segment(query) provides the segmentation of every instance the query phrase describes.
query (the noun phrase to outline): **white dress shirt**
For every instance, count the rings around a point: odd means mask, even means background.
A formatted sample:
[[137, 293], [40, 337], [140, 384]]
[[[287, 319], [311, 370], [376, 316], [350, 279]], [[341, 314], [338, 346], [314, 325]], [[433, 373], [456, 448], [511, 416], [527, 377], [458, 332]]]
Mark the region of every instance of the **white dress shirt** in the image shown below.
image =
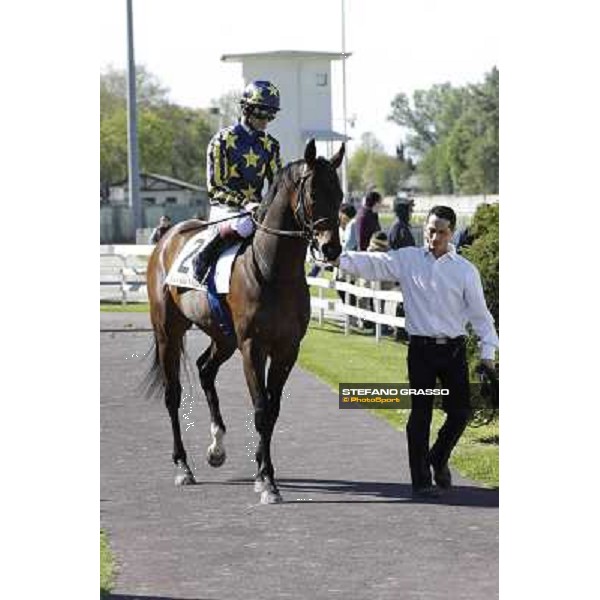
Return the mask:
[[356, 234], [356, 218], [352, 218], [347, 224], [345, 229], [339, 228], [340, 236], [340, 242], [343, 250], [356, 250], [358, 246]]
[[493, 319], [486, 305], [479, 273], [475, 266], [457, 253], [453, 245], [449, 244], [450, 250], [438, 259], [426, 247], [408, 247], [386, 252], [344, 252], [340, 257], [340, 268], [346, 272], [371, 280], [384, 280], [399, 281], [403, 295], [406, 315], [406, 329], [409, 335], [433, 337], [454, 337], [466, 335], [466, 323], [470, 322], [480, 340], [481, 359], [494, 359], [498, 341]]

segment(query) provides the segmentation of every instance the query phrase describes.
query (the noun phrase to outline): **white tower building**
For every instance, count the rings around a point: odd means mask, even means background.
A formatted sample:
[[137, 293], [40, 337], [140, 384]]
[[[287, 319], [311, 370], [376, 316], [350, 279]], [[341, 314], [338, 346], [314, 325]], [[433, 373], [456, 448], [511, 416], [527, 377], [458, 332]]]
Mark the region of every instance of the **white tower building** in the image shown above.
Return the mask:
[[332, 127], [332, 94], [331, 61], [343, 59], [342, 53], [299, 51], [275, 51], [224, 55], [220, 58], [225, 62], [242, 62], [244, 84], [254, 80], [268, 80], [274, 83], [280, 90], [282, 109], [268, 129], [280, 142], [283, 164], [302, 157], [306, 142], [311, 138], [327, 144], [325, 150], [321, 152], [329, 157], [335, 150], [332, 143], [346, 140], [344, 134], [334, 131]]

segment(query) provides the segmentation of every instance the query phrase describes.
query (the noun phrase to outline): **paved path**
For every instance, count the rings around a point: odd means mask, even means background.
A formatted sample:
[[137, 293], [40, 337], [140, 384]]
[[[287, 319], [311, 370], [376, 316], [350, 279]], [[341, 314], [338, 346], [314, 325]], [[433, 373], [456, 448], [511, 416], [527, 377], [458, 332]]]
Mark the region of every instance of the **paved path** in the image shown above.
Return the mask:
[[[199, 485], [175, 489], [170, 457], [172, 442], [168, 416], [161, 400], [146, 400], [135, 390], [144, 366], [140, 358], [149, 349], [151, 333], [132, 329], [149, 326], [146, 314], [101, 313], [101, 524], [107, 531], [120, 569], [113, 597], [120, 600], [281, 599], [453, 599], [489, 600], [498, 596], [498, 494], [456, 478], [457, 487], [442, 504], [411, 502], [405, 436], [363, 410], [339, 411], [336, 396], [327, 386], [296, 367], [287, 385], [273, 444], [273, 456], [284, 505], [261, 506], [251, 484], [254, 472], [253, 451], [257, 438], [238, 353], [220, 371], [218, 379], [223, 414], [228, 430], [226, 441], [228, 460], [221, 469], [211, 469], [203, 459], [209, 440], [207, 406], [197, 398], [197, 374], [192, 372], [193, 400], [184, 399], [184, 441]], [[193, 362], [208, 340], [198, 329], [188, 333], [188, 351]], [[191, 389], [184, 377], [184, 393]]]

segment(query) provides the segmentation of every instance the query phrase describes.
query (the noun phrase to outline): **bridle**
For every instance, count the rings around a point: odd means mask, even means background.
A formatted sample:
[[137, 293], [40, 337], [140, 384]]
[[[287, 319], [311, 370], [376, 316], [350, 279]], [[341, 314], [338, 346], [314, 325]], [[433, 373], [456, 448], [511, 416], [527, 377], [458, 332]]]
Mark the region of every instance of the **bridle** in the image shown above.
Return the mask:
[[306, 192], [306, 183], [311, 174], [305, 163], [301, 177], [293, 183], [292, 196], [296, 201], [291, 207], [295, 221], [299, 226], [301, 230], [283, 230], [269, 227], [259, 222], [253, 214], [252, 219], [257, 228], [267, 233], [281, 237], [299, 238], [308, 242], [313, 256], [315, 258], [314, 252], [318, 249], [318, 244], [316, 236], [317, 226], [330, 220], [326, 217], [314, 221], [312, 211], [313, 202], [307, 201], [307, 197], [312, 196]]

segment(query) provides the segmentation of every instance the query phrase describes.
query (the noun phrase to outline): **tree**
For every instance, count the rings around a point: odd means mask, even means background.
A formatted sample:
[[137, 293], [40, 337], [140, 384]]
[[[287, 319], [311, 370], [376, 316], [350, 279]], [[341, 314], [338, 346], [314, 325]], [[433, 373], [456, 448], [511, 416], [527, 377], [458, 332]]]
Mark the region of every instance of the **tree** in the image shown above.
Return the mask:
[[206, 164], [206, 154], [208, 143], [215, 131], [215, 126], [206, 110], [198, 109], [193, 109], [170, 104], [162, 109], [161, 113], [165, 121], [169, 123], [169, 138], [171, 142], [169, 157], [164, 172], [169, 173], [176, 178], [197, 184], [204, 185], [206, 178], [205, 172]]
[[232, 90], [211, 101], [211, 104], [220, 110], [220, 120], [224, 127], [225, 126], [237, 122], [240, 114], [240, 108], [241, 92], [236, 90]]
[[[126, 71], [109, 66], [101, 76], [100, 81], [101, 115], [111, 113], [115, 108], [120, 107], [126, 109], [128, 83]], [[162, 86], [159, 80], [142, 65], [137, 65], [136, 70], [136, 99], [139, 106], [145, 107], [162, 105], [168, 103], [168, 88]]]
[[416, 90], [413, 95], [412, 106], [406, 94], [400, 93], [392, 101], [392, 111], [388, 119], [408, 129], [409, 133], [406, 145], [415, 153], [417, 157], [421, 157], [447, 135], [462, 112], [466, 98], [465, 90], [458, 88], [454, 88], [448, 83], [435, 85], [429, 90]]
[[477, 209], [470, 226], [470, 232], [474, 238], [473, 243], [462, 251], [463, 255], [477, 267], [480, 273], [486, 302], [499, 331], [499, 204], [481, 204]]
[[498, 189], [499, 155], [498, 151], [499, 141], [498, 129], [499, 113], [499, 71], [495, 67], [485, 76], [484, 83], [455, 88], [448, 83], [435, 85], [428, 90], [415, 90], [411, 102], [406, 94], [400, 93], [391, 101], [392, 111], [388, 119], [407, 129], [406, 146], [418, 161], [417, 170], [422, 176], [427, 190], [431, 193], [496, 193]]
[[[207, 112], [201, 109], [192, 109], [169, 102], [166, 88], [150, 73], [143, 67], [138, 67], [136, 74], [138, 102], [138, 137], [141, 171], [158, 173], [198, 184], [205, 182], [206, 147], [216, 127]], [[110, 69], [102, 75], [100, 88], [101, 106], [100, 136], [101, 162], [100, 169], [102, 182], [115, 183], [127, 178], [127, 137], [126, 78], [124, 72]]]
[[354, 192], [362, 192], [371, 188], [377, 188], [385, 195], [393, 195], [397, 192], [400, 182], [408, 178], [411, 172], [408, 163], [395, 156], [391, 156], [385, 153], [383, 145], [371, 132], [365, 132], [361, 138], [361, 144], [349, 160], [348, 173], [349, 191]]
[[101, 117], [100, 128], [100, 180], [109, 184], [125, 180], [127, 176], [127, 118], [125, 110], [120, 109], [115, 111], [109, 116]]

